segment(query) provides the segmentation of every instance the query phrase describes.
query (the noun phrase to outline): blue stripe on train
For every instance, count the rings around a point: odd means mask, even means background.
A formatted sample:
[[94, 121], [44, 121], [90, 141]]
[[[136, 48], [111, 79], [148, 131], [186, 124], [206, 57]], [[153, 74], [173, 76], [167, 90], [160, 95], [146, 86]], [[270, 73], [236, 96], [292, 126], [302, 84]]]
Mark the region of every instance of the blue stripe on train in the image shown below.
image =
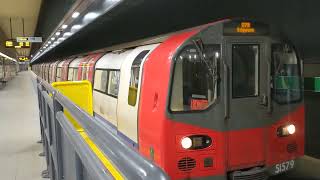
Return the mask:
[[111, 132], [118, 135], [121, 139], [125, 140], [128, 144], [136, 149], [139, 149], [139, 145], [124, 134], [122, 132], [118, 131], [117, 127], [101, 116], [99, 114], [95, 113], [94, 112], [94, 117], [99, 120], [103, 122], [108, 126], [106, 127], [109, 127]]

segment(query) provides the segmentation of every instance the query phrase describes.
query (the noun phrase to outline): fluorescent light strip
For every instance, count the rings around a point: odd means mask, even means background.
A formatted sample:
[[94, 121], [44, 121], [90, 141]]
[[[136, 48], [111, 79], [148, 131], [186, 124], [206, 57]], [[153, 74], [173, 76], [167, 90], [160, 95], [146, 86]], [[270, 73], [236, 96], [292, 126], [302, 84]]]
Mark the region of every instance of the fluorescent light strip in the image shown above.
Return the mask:
[[17, 62], [14, 58], [12, 58], [0, 52], [0, 56], [4, 57], [12, 61]]

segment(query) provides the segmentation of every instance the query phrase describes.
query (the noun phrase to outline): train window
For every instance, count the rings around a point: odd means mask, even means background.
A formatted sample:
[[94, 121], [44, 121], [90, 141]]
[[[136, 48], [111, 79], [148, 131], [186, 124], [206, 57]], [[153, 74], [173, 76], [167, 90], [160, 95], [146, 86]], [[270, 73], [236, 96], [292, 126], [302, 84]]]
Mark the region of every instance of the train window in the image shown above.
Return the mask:
[[74, 72], [74, 69], [73, 68], [69, 68], [68, 75], [68, 81], [72, 81], [73, 76]]
[[97, 69], [95, 73], [94, 84], [94, 90], [104, 93], [108, 92], [107, 91], [108, 74], [108, 71], [107, 70]]
[[87, 71], [88, 69], [86, 64], [82, 66], [82, 72], [81, 79], [83, 80], [87, 80], [88, 78], [88, 72]]
[[198, 46], [195, 44], [186, 46], [177, 57], [175, 61], [172, 86], [171, 92], [170, 109], [174, 112], [178, 112], [195, 111], [204, 110], [214, 103], [217, 98], [218, 88], [218, 84], [217, 82], [218, 78], [219, 60], [221, 52], [220, 45], [203, 45], [203, 47]]
[[61, 79], [61, 67], [58, 67], [57, 70], [56, 79], [58, 83]]
[[288, 45], [278, 44], [273, 44], [272, 47], [272, 90], [273, 98], [276, 102], [280, 104], [284, 104], [288, 103], [295, 102], [302, 100], [301, 80], [300, 65], [296, 54], [293, 48]]
[[146, 51], [142, 51], [134, 60], [131, 67], [131, 75], [129, 85], [128, 100], [128, 104], [132, 106], [135, 106], [136, 104], [138, 89], [139, 81], [139, 77], [140, 69], [142, 61], [147, 54], [148, 54], [149, 50], [144, 50]]
[[120, 71], [116, 70], [110, 70], [109, 73], [108, 90], [107, 94], [112, 96], [117, 97], [118, 95], [119, 86], [120, 80]]
[[74, 68], [73, 77], [74, 78], [71, 80], [76, 81], [78, 80], [78, 68]]
[[253, 44], [234, 44], [232, 47], [232, 90], [233, 98], [254, 97], [258, 96], [259, 92], [259, 45]]

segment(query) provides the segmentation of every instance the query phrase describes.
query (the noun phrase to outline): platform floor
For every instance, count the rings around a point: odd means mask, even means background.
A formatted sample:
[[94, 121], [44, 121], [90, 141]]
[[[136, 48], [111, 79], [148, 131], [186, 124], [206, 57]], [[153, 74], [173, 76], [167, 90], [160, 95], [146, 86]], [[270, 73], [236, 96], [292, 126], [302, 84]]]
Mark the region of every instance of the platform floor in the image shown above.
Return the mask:
[[40, 134], [37, 99], [35, 91], [32, 85], [30, 72], [22, 72], [4, 87], [0, 89], [0, 180], [43, 180], [40, 175], [42, 170], [44, 170], [45, 164], [44, 158], [37, 156], [42, 150], [42, 145], [36, 143], [40, 138]]

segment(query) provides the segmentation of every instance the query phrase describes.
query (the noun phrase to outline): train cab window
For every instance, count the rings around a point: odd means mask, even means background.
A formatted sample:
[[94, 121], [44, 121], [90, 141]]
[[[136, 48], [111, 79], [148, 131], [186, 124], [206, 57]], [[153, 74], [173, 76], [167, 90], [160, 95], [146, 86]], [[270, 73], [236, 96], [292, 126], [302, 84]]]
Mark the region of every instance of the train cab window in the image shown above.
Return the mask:
[[109, 73], [108, 86], [108, 90], [107, 94], [112, 96], [117, 97], [118, 95], [120, 80], [120, 71], [116, 70], [110, 70]]
[[234, 44], [232, 47], [232, 92], [233, 98], [254, 97], [258, 96], [259, 92], [259, 45], [251, 44]]
[[134, 106], [136, 105], [138, 89], [139, 81], [139, 77], [140, 69], [142, 61], [147, 54], [148, 54], [149, 50], [144, 50], [146, 51], [142, 51], [134, 60], [131, 67], [131, 73], [129, 85], [128, 100], [128, 104], [132, 106]]
[[271, 65], [272, 69], [272, 90], [273, 98], [276, 102], [280, 104], [284, 104], [288, 103], [295, 102], [302, 100], [301, 74], [300, 67], [300, 63], [294, 49], [288, 45], [278, 44], [272, 44], [272, 61]]
[[216, 101], [218, 92], [218, 80], [219, 60], [221, 52], [220, 45], [205, 45], [201, 48], [195, 44], [191, 45], [187, 45], [178, 55], [175, 59], [173, 78], [171, 93], [170, 108], [171, 112], [176, 112], [197, 111], [206, 109]]
[[102, 93], [107, 93], [107, 88], [108, 76], [108, 72], [107, 70], [97, 69], [95, 73], [94, 82], [94, 90], [95, 90]]

